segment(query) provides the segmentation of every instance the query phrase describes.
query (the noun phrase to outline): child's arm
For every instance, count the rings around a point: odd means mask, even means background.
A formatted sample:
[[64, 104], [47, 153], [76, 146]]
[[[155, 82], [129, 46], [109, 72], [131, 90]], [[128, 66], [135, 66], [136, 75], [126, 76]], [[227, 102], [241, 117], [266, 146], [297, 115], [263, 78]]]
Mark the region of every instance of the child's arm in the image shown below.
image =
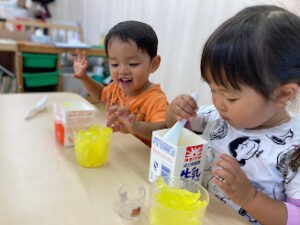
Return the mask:
[[[234, 202], [242, 207], [251, 215], [258, 220], [261, 224], [268, 225], [286, 225], [287, 221], [287, 208], [283, 202], [275, 200], [262, 193], [257, 191], [252, 185], [245, 174], [241, 169], [237, 161], [232, 157], [226, 154], [222, 154], [216, 164], [218, 168], [213, 171], [214, 178], [213, 182], [222, 189], [223, 192]], [[221, 178], [223, 179], [218, 179], [217, 177]]]
[[131, 133], [135, 134], [148, 140], [151, 140], [152, 136], [152, 132], [155, 130], [163, 129], [167, 127], [166, 126], [165, 121], [161, 122], [152, 122], [138, 121], [134, 121], [135, 125], [132, 127], [132, 131]]
[[137, 121], [135, 115], [130, 113], [130, 112], [126, 107], [112, 106], [108, 111], [108, 117], [107, 126], [112, 127], [114, 132], [119, 131], [123, 133], [131, 133], [139, 136], [145, 139], [150, 140], [151, 140], [152, 136], [152, 131], [160, 129], [166, 128], [166, 126], [165, 121], [161, 122], [153, 122]]
[[89, 94], [96, 100], [100, 101], [101, 99], [101, 94], [104, 87], [103, 85], [97, 82], [92, 79], [87, 75], [86, 70], [88, 66], [88, 63], [86, 59], [86, 55], [85, 52], [82, 52], [77, 49], [76, 51], [77, 55], [78, 56], [73, 58], [74, 65], [73, 63], [74, 72], [74, 76], [75, 78], [80, 80]]
[[178, 120], [185, 118], [185, 119], [190, 120], [196, 116], [197, 104], [193, 98], [192, 97], [192, 96], [185, 94], [183, 94], [178, 96], [173, 100], [168, 108], [166, 118], [166, 124], [169, 128], [170, 127]]

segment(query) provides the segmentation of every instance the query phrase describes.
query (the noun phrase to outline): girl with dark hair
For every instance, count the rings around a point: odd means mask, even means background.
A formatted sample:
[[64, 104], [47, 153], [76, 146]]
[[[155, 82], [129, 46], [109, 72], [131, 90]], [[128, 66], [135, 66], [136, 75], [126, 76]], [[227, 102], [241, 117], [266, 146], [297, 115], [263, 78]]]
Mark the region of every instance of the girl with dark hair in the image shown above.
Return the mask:
[[210, 169], [203, 173], [203, 184], [216, 196], [226, 196], [226, 203], [253, 224], [275, 225], [299, 225], [300, 217], [300, 174], [299, 170], [300, 160], [300, 118], [292, 115], [286, 109], [289, 102], [294, 100], [299, 92], [300, 78], [300, 18], [284, 9], [273, 5], [251, 6], [244, 9], [218, 27], [208, 39], [203, 50], [201, 62], [201, 76], [208, 84], [211, 90], [213, 106], [202, 106], [198, 108], [196, 103], [191, 96], [184, 94], [178, 96], [171, 103], [167, 113], [167, 125], [172, 126], [177, 119], [184, 118], [189, 119], [192, 129], [202, 133], [204, 137], [209, 141], [206, 152], [207, 162], [211, 163]]

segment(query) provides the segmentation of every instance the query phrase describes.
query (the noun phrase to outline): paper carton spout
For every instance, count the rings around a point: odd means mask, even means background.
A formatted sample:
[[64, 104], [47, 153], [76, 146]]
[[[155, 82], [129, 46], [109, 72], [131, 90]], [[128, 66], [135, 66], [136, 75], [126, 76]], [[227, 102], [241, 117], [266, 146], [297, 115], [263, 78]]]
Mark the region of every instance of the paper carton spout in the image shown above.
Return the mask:
[[[181, 132], [187, 121], [186, 119], [182, 119], [182, 120], [176, 122], [174, 126], [165, 134], [164, 139], [168, 142], [173, 144], [176, 145], [178, 144], [178, 142]], [[196, 102], [198, 98], [198, 97], [196, 93], [192, 93], [191, 95]]]
[[168, 142], [173, 143], [171, 144], [177, 145], [178, 143], [179, 138], [182, 130], [187, 121], [185, 120], [187, 119], [183, 119], [183, 120], [176, 122], [174, 126], [165, 134], [164, 139]]

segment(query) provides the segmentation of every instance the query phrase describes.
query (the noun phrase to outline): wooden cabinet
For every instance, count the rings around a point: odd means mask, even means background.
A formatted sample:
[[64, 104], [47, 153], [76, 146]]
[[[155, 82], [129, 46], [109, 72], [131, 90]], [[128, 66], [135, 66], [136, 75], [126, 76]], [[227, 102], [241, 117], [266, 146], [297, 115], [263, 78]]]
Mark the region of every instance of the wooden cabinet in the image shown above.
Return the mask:
[[[24, 79], [22, 74], [24, 66], [22, 54], [25, 53], [54, 54], [58, 55], [57, 61], [57, 65], [56, 70], [61, 72], [61, 58], [64, 53], [70, 53], [75, 54], [76, 50], [76, 46], [71, 47], [66, 45], [62, 45], [59, 47], [55, 46], [52, 44], [41, 44], [33, 42], [28, 41], [28, 38], [38, 29], [42, 30], [45, 34], [49, 35], [50, 39], [50, 43], [54, 43], [57, 33], [64, 34], [62, 39], [60, 41], [67, 43], [70, 37], [74, 37], [78, 38], [82, 41], [83, 36], [82, 34], [82, 30], [80, 26], [65, 25], [49, 23], [33, 20], [17, 20], [7, 19], [5, 23], [4, 29], [10, 30], [10, 33], [14, 33], [16, 37], [23, 33], [23, 37], [28, 37], [23, 39], [18, 37], [15, 42], [9, 45], [1, 44], [0, 40], [0, 52], [2, 51], [11, 52], [5, 55], [10, 59], [7, 60], [13, 61], [14, 68], [11, 70], [16, 74], [18, 86], [18, 92], [24, 92]], [[83, 49], [87, 55], [98, 56], [105, 56], [105, 51], [102, 49], [86, 48], [88, 49]], [[58, 78], [58, 81], [56, 91], [62, 91], [62, 79], [61, 74]], [[4, 37], [1, 33], [0, 38], [7, 38], [9, 37]]]
[[[19, 86], [19, 92], [24, 92], [24, 79], [21, 73], [21, 68], [23, 68], [23, 62], [22, 53], [24, 52], [31, 53], [52, 54], [58, 54], [57, 66], [57, 70], [61, 71], [61, 58], [63, 53], [70, 53], [75, 54], [76, 52], [76, 48], [58, 48], [51, 45], [38, 44], [31, 42], [24, 42], [21, 41], [17, 43], [18, 59], [17, 58], [18, 64], [18, 71], [17, 75]], [[89, 55], [96, 56], [105, 56], [105, 52], [104, 49], [98, 49], [91, 48], [87, 49], [83, 49], [89, 57]], [[57, 91], [62, 91], [62, 78], [60, 75], [59, 78], [57, 86]]]

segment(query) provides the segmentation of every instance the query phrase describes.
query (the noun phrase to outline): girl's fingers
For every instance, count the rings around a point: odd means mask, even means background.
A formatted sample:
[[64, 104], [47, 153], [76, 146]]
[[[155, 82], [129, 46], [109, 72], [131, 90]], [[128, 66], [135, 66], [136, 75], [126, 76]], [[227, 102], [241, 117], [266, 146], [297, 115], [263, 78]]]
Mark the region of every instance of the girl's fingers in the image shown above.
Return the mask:
[[195, 116], [196, 114], [197, 107], [197, 103], [194, 100], [190, 95], [183, 94], [183, 95], [178, 96], [173, 102], [173, 107], [175, 115], [176, 115], [179, 117], [185, 118], [188, 119]]
[[183, 98], [186, 103], [191, 109], [192, 110], [194, 111], [197, 110], [198, 106], [197, 107], [197, 102], [194, 100], [192, 96], [188, 95], [184, 95]]
[[215, 166], [216, 164], [216, 166], [228, 171], [235, 171], [239, 165], [236, 160], [236, 159], [230, 156], [225, 154], [221, 154], [219, 158], [219, 160], [217, 160]]
[[218, 170], [218, 168], [213, 171], [213, 174], [218, 181], [218, 184], [223, 186], [226, 183], [224, 182], [230, 183], [233, 179], [233, 175], [229, 172], [223, 169], [219, 168]]
[[233, 181], [237, 174], [240, 170], [240, 167], [235, 158], [225, 154], [221, 154], [219, 160], [217, 160], [215, 164], [216, 168], [213, 172], [214, 176], [215, 176], [221, 180], [221, 184], [225, 183], [222, 181], [227, 180], [228, 183], [229, 182]]

